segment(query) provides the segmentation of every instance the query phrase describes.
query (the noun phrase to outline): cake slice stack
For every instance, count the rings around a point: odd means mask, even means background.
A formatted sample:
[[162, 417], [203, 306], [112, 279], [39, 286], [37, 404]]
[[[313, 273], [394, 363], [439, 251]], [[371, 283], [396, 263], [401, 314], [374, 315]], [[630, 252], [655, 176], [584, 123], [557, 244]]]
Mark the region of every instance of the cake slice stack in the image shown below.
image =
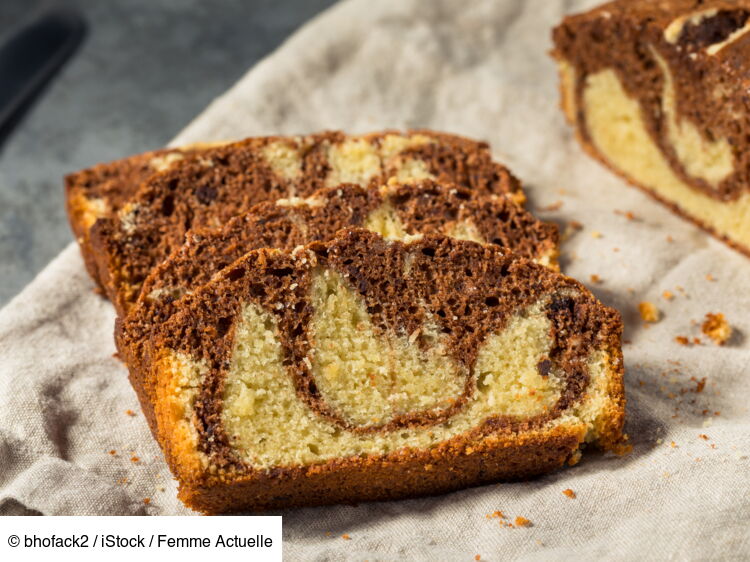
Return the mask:
[[503, 479], [529, 477], [577, 460], [586, 444], [614, 450], [621, 446], [624, 408], [619, 314], [599, 303], [583, 286], [557, 272], [557, 230], [523, 210], [521, 186], [506, 168], [492, 160], [487, 144], [424, 130], [412, 133], [385, 132], [353, 138], [335, 132], [303, 137], [275, 137], [149, 153], [68, 177], [69, 213], [91, 274], [118, 310], [116, 341], [152, 430], [180, 486], [180, 496], [189, 507], [208, 513], [395, 498], [436, 493]]
[[410, 133], [387, 132], [355, 137], [333, 132], [303, 137], [260, 137], [216, 146], [204, 145], [143, 155], [71, 175], [66, 179], [69, 215], [91, 275], [122, 315], [138, 297], [142, 283], [150, 271], [182, 243], [187, 230], [208, 227], [217, 227], [261, 202], [283, 198], [308, 197], [321, 188], [347, 183], [378, 187], [391, 179], [429, 179], [456, 184], [483, 194], [507, 195], [517, 202], [524, 201], [520, 184], [505, 167], [493, 161], [486, 144], [451, 135], [426, 131]]

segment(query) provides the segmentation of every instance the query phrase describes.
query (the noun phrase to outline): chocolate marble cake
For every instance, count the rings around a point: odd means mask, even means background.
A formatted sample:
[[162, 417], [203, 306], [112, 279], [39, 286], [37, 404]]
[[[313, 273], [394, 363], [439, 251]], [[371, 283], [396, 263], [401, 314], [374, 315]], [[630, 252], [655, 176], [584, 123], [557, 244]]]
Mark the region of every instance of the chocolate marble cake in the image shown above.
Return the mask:
[[750, 78], [750, 0], [616, 0], [583, 14], [569, 16], [554, 31], [554, 53], [561, 75], [562, 106], [585, 149], [600, 161], [674, 210], [746, 254], [750, 254], [750, 112], [748, 89]]
[[399, 498], [439, 493], [503, 479], [523, 478], [550, 471], [576, 459], [586, 443], [611, 450], [621, 442], [624, 406], [619, 314], [599, 303], [580, 283], [497, 247], [435, 235], [416, 236], [409, 242], [389, 241], [367, 230], [345, 230], [330, 242], [318, 242], [289, 251], [263, 249], [250, 252], [180, 301], [172, 317], [157, 328], [149, 344], [147, 383], [154, 388], [148, 418], [180, 487], [179, 496], [190, 507], [207, 513]]
[[[111, 177], [118, 167], [124, 172], [109, 190], [93, 181], [75, 180], [87, 175], [82, 173], [69, 180], [71, 219], [78, 233], [96, 217], [81, 245], [89, 270], [122, 315], [134, 302], [148, 273], [183, 242], [185, 233], [192, 228], [217, 227], [262, 201], [294, 197], [307, 197], [318, 189], [345, 183], [378, 186], [393, 177], [403, 180], [428, 178], [453, 183], [487, 194], [503, 194], [522, 202], [523, 196], [519, 183], [504, 166], [493, 162], [487, 144], [451, 135], [426, 131], [386, 132], [356, 137], [333, 132], [303, 137], [273, 137], [255, 138], [202, 150], [164, 153], [156, 157], [168, 162], [162, 171], [150, 175], [153, 156], [137, 157], [135, 161], [112, 165], [109, 173], [92, 174], [96, 178]], [[117, 182], [127, 186], [121, 191], [131, 193], [133, 181], [147, 176], [135, 193], [126, 197], [112, 196]]]
[[[251, 250], [263, 248], [292, 249], [315, 241], [332, 239], [339, 230], [349, 227], [364, 227], [387, 238], [404, 240], [419, 234], [439, 233], [459, 238], [495, 244], [541, 264], [557, 268], [558, 234], [556, 225], [541, 222], [506, 197], [482, 194], [464, 188], [443, 185], [431, 180], [404, 183], [393, 180], [379, 190], [350, 184], [321, 189], [306, 199], [289, 199], [259, 204], [246, 214], [231, 219], [223, 228], [189, 233], [184, 244], [152, 271], [146, 280], [138, 300], [126, 317], [117, 319], [115, 332], [119, 354], [129, 367], [134, 388], [147, 389], [141, 382], [146, 342], [154, 330], [173, 315], [181, 298], [210, 280], [215, 274]], [[149, 399], [141, 394], [142, 404]]]

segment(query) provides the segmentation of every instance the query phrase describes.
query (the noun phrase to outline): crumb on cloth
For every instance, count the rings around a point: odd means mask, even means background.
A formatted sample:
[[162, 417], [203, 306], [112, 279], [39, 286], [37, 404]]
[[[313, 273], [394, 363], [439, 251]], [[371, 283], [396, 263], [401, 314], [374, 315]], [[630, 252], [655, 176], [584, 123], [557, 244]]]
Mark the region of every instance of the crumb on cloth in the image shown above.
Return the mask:
[[711, 339], [718, 345], [722, 346], [731, 338], [732, 332], [732, 328], [727, 321], [723, 313], [708, 313], [701, 327], [702, 332]]
[[659, 321], [660, 317], [660, 313], [657, 307], [653, 303], [646, 301], [642, 301], [644, 302], [639, 303], [638, 307], [640, 315], [643, 321], [650, 323], [654, 323]]

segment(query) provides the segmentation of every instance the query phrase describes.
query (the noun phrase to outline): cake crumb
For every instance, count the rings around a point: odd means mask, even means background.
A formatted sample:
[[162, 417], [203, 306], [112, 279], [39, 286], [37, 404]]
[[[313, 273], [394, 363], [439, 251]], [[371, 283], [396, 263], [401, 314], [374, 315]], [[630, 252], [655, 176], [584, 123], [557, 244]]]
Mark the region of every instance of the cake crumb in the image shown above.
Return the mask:
[[590, 277], [592, 283], [597, 283], [597, 284], [602, 282], [602, 280], [600, 276], [595, 274], [592, 274]]
[[641, 317], [645, 322], [652, 323], [658, 322], [660, 318], [660, 313], [657, 307], [653, 303], [646, 301], [642, 301], [638, 306]]
[[670, 447], [673, 448], [677, 448], [677, 444], [673, 441], [670, 442]]
[[108, 454], [114, 456], [117, 454], [116, 450], [112, 449], [113, 450], [110, 450]]
[[631, 221], [636, 220], [636, 215], [631, 211], [627, 211], [615, 210], [614, 213], [618, 215], [624, 216], [626, 219]]
[[592, 238], [599, 239], [603, 237], [602, 233], [598, 231], [592, 231], [590, 234]]
[[342, 539], [347, 540], [351, 540], [351, 537], [347, 534], [343, 534], [342, 537]]
[[126, 415], [130, 416], [131, 417], [135, 417], [136, 415], [136, 414], [133, 410], [129, 409], [125, 411]]
[[481, 556], [480, 554], [476, 554], [474, 558], [475, 561], [479, 561], [481, 560]]
[[564, 490], [563, 491], [562, 493], [566, 496], [571, 499], [575, 499], [576, 498], [576, 494], [575, 493], [572, 489], [569, 488]]
[[563, 201], [559, 200], [545, 207], [540, 208], [543, 211], [556, 211], [561, 209], [563, 205]]
[[489, 519], [495, 518], [504, 519], [505, 519], [505, 516], [502, 511], [497, 510], [492, 513], [485, 516]]
[[674, 294], [670, 291], [669, 290], [665, 290], [662, 294], [662, 297], [666, 300], [670, 301], [674, 298]]
[[717, 280], [713, 277], [713, 275], [709, 273], [705, 277], [707, 281], [712, 282]]
[[701, 393], [705, 389], [706, 383], [706, 377], [703, 377], [703, 378], [699, 380], [694, 377], [691, 377], [691, 381], [696, 382], [696, 387], [694, 390], [695, 393]]
[[704, 440], [709, 440], [709, 437], [705, 434], [699, 434], [698, 437]]
[[149, 505], [151, 503], [151, 499], [147, 497], [148, 498], [144, 498], [143, 501], [144, 504]]
[[514, 521], [515, 525], [518, 527], [528, 527], [532, 525], [532, 522], [526, 518], [522, 516], [517, 516]]
[[726, 320], [724, 314], [720, 313], [708, 313], [704, 322], [701, 327], [703, 333], [714, 341], [718, 345], [723, 346], [731, 337], [732, 333], [732, 329]]
[[690, 344], [690, 339], [684, 336], [675, 336], [675, 341], [679, 344], [685, 346], [689, 346]]
[[137, 456], [133, 455], [130, 460], [134, 463], [138, 463], [140, 460], [141, 459]]

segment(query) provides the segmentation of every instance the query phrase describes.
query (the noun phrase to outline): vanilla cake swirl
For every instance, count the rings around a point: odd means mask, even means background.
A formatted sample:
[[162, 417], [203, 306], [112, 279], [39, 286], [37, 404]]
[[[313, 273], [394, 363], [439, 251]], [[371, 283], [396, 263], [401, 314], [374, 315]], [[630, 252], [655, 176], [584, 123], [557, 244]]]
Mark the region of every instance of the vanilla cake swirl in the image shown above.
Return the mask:
[[409, 242], [391, 241], [362, 229], [341, 231], [335, 239], [287, 251], [263, 249], [249, 252], [178, 303], [176, 313], [156, 330], [149, 344], [147, 375], [141, 383], [152, 387], [146, 415], [180, 486], [179, 497], [190, 507], [206, 513], [399, 498], [439, 493], [503, 479], [522, 478], [548, 472], [576, 459], [586, 443], [610, 450], [621, 442], [624, 407], [619, 314], [601, 304], [580, 283], [495, 246], [434, 235], [417, 236]]

